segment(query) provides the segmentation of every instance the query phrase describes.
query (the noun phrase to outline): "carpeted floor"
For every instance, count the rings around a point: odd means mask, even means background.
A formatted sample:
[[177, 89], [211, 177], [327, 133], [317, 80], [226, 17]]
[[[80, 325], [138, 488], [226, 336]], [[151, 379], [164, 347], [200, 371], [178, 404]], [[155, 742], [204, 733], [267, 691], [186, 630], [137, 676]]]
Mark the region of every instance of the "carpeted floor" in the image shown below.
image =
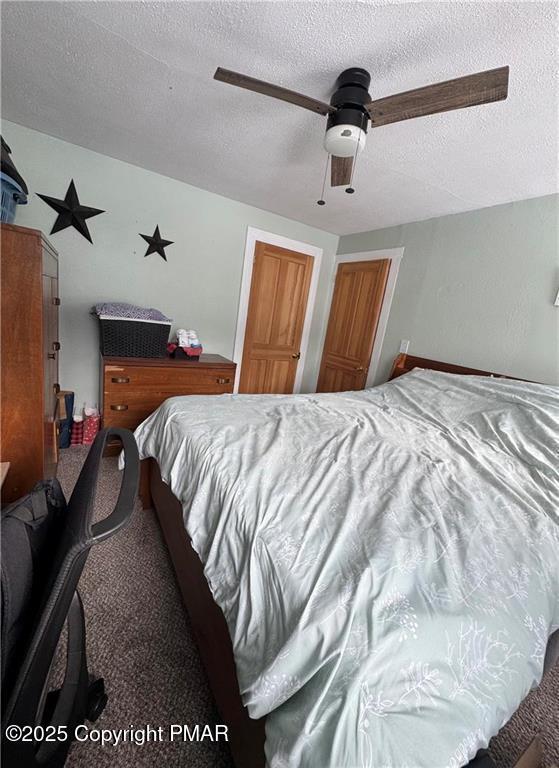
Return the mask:
[[[216, 724], [219, 720], [191, 633], [158, 524], [152, 513], [142, 511], [138, 502], [130, 526], [105, 543], [92, 549], [80, 585], [80, 590], [86, 610], [90, 670], [105, 677], [110, 702], [95, 727], [113, 729], [150, 726], [167, 728], [170, 723]], [[175, 768], [232, 768], [231, 758], [224, 742], [211, 742], [206, 739], [199, 742], [169, 742], [101, 747], [90, 743], [73, 745], [67, 768]], [[491, 753], [499, 768], [510, 768], [537, 732], [541, 733], [544, 749], [543, 768], [559, 763], [559, 663], [538, 689], [530, 694], [512, 719], [491, 743]], [[112, 510], [121, 480], [114, 458], [103, 459], [104, 466], [97, 498], [97, 517], [104, 517]], [[65, 492], [69, 496], [87, 452], [86, 448], [72, 448], [61, 452], [58, 475]]]

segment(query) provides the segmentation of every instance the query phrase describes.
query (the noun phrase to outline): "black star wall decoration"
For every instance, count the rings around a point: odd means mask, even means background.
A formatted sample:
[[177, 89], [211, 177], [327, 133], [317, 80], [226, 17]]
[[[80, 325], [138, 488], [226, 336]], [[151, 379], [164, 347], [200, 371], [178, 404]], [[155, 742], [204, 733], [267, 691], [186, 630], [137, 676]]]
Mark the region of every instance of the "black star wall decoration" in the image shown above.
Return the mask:
[[158, 253], [167, 262], [167, 258], [165, 252], [165, 248], [173, 243], [173, 241], [169, 241], [161, 238], [159, 228], [157, 225], [152, 237], [141, 233], [140, 236], [149, 244], [144, 257], [146, 257], [152, 253]]
[[68, 227], [72, 226], [85, 238], [91, 243], [93, 242], [85, 220], [105, 212], [102, 210], [86, 206], [80, 204], [73, 180], [71, 180], [64, 200], [60, 200], [46, 195], [38, 194], [39, 197], [58, 213], [57, 218], [50, 233], [53, 234]]

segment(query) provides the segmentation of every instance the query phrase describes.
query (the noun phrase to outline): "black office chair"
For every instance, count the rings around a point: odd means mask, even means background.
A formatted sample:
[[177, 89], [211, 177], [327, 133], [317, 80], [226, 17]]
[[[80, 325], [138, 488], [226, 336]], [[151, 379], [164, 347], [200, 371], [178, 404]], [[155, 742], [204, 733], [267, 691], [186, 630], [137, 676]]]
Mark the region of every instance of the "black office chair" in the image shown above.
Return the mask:
[[[91, 547], [104, 541], [126, 525], [130, 518], [138, 488], [139, 474], [139, 455], [133, 435], [129, 430], [113, 428], [101, 431], [92, 445], [66, 509], [59, 515], [55, 528], [48, 531], [48, 539], [40, 546], [50, 548], [47, 567], [39, 585], [35, 585], [31, 619], [25, 626], [24, 636], [7, 649], [6, 668], [10, 674], [3, 675], [2, 738], [2, 763], [5, 768], [58, 768], [64, 765], [77, 726], [86, 720], [95, 721], [107, 702], [103, 679], [91, 679], [87, 670], [84, 612], [77, 586]], [[97, 523], [92, 522], [96, 486], [104, 450], [109, 438], [119, 438], [124, 448], [125, 466], [119, 496], [113, 511], [109, 516]], [[68, 624], [66, 669], [61, 689], [48, 692], [49, 675], [57, 645], [66, 619]], [[32, 729], [30, 741], [10, 741], [5, 731], [9, 725]], [[54, 741], [45, 740], [46, 732], [57, 734]], [[59, 739], [66, 732], [67, 739]]]

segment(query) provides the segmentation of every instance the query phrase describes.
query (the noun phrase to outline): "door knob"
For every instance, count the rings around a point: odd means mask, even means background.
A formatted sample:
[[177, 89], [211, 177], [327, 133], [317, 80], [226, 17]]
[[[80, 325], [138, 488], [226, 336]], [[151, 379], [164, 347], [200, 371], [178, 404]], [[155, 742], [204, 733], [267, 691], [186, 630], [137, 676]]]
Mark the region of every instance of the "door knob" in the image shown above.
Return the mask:
[[301, 354], [300, 350], [299, 352], [292, 354], [291, 358], [299, 360], [301, 356]]

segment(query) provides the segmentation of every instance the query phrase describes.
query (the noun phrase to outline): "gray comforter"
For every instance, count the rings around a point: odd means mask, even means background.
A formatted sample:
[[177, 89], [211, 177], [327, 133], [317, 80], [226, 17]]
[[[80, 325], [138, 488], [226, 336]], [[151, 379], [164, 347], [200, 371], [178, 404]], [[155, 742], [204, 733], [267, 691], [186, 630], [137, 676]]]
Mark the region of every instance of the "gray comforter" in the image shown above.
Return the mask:
[[294, 396], [237, 396], [172, 398], [162, 405], [136, 432], [141, 455], [156, 457], [164, 479], [183, 504], [185, 525], [202, 560], [210, 587], [229, 624], [243, 700], [253, 718], [268, 714], [266, 752], [270, 768], [457, 768], [466, 764], [505, 723], [541, 676], [547, 638], [559, 625], [559, 389], [513, 381], [415, 371], [394, 382], [361, 392]]

